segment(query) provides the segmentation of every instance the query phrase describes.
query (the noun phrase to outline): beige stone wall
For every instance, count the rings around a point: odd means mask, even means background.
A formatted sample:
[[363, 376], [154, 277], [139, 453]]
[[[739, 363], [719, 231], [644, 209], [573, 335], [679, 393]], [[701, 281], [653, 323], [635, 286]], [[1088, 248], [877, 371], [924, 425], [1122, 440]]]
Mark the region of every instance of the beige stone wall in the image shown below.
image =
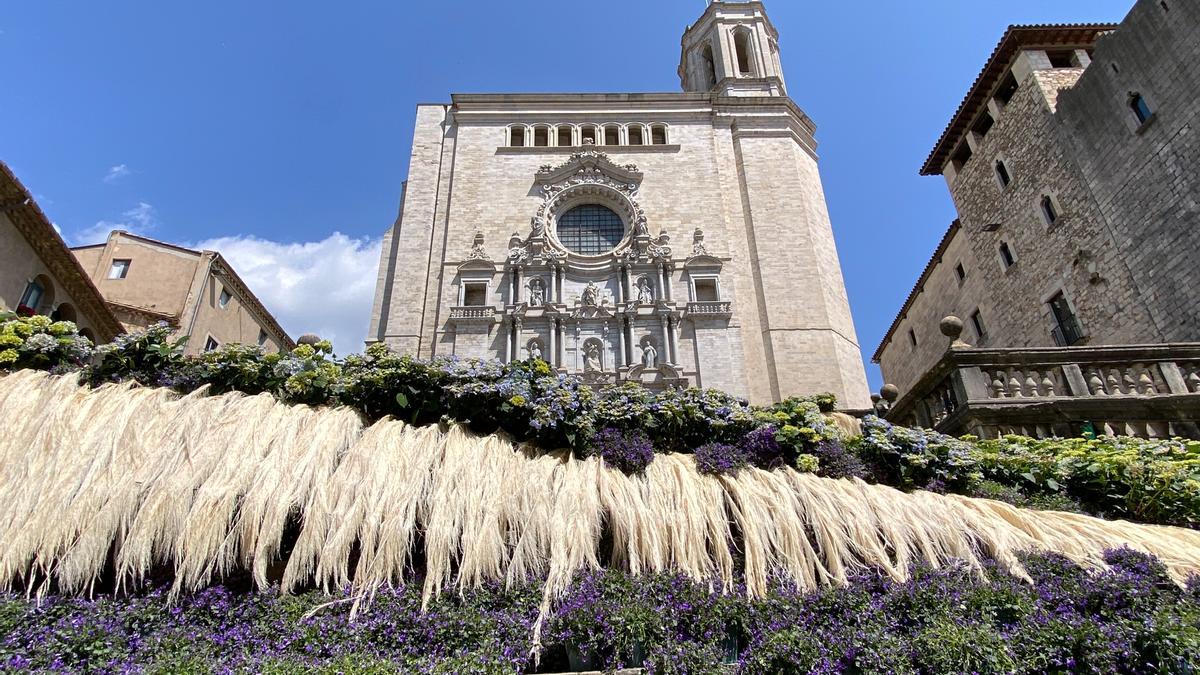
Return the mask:
[[[542, 165], [561, 165], [576, 148], [505, 148], [506, 126], [515, 123], [662, 123], [669, 126], [668, 144], [656, 146], [596, 146], [618, 165], [635, 164], [644, 176], [637, 193], [652, 235], [667, 232], [674, 248], [673, 299], [681, 308], [688, 300], [688, 276], [681, 263], [690, 253], [693, 230], [702, 228], [708, 250], [724, 261], [720, 277], [722, 299], [733, 302], [733, 316], [721, 337], [684, 320], [678, 331], [678, 364], [691, 382], [724, 388], [762, 403], [790, 395], [835, 391], [847, 407], [866, 407], [866, 384], [811, 143], [797, 113], [781, 98], [763, 101], [760, 107], [715, 108], [708, 96], [682, 94], [641, 97], [494, 97], [462, 104], [448, 114], [443, 106], [420, 106], [401, 217], [385, 237], [371, 338], [423, 356], [446, 353], [504, 355], [506, 336], [501, 325], [483, 333], [458, 329], [448, 320], [449, 308], [458, 304], [462, 285], [456, 269], [470, 251], [476, 232], [483, 233], [485, 251], [497, 264], [489, 299], [497, 309], [512, 303], [511, 278], [503, 269], [511, 235], [529, 236], [531, 219], [543, 199], [533, 177]], [[618, 294], [616, 276], [568, 273], [563, 298], [576, 298], [590, 279], [614, 297]], [[633, 343], [653, 338], [661, 350], [665, 340], [658, 318], [637, 320]], [[563, 364], [572, 372], [580, 358], [577, 343], [564, 339]], [[613, 337], [605, 356], [611, 361], [620, 357]], [[532, 326], [522, 335], [521, 346], [536, 335]], [[549, 335], [536, 334], [548, 346]]]
[[95, 335], [95, 323], [80, 311], [77, 303], [67, 291], [61, 281], [57, 279], [5, 214], [0, 211], [0, 306], [12, 310], [16, 309], [29, 283], [40, 276], [46, 289], [42, 301], [36, 309], [40, 313], [48, 315], [65, 305], [64, 311], [74, 312], [76, 324], [87, 334]]

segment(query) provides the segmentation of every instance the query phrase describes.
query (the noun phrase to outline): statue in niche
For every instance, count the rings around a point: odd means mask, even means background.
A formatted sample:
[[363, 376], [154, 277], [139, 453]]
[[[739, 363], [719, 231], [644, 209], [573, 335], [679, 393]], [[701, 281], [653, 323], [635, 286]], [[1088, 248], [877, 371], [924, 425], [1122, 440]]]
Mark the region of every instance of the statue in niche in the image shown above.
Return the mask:
[[653, 369], [657, 367], [658, 353], [652, 342], [647, 341], [643, 346], [642, 365], [647, 369]]
[[540, 278], [532, 278], [529, 283], [529, 302], [530, 306], [537, 307], [543, 305], [545, 300], [545, 291], [544, 284]]
[[599, 305], [599, 290], [593, 282], [589, 282], [582, 293], [581, 300], [582, 304], [587, 307], [594, 307]]
[[599, 372], [603, 370], [601, 361], [600, 346], [594, 342], [589, 342], [584, 349], [584, 372]]
[[528, 343], [527, 350], [529, 355], [529, 359], [534, 360], [541, 360], [543, 356], [540, 343], [535, 340]]
[[653, 304], [654, 300], [654, 295], [652, 285], [649, 279], [643, 276], [637, 281], [637, 298], [639, 304]]

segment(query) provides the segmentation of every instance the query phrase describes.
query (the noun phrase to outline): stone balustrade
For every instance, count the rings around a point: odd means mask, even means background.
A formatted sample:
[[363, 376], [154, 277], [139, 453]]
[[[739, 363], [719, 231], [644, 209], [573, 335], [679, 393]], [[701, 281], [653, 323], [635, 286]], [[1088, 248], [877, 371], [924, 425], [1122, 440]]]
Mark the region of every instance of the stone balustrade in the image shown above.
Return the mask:
[[888, 420], [900, 424], [924, 427], [956, 435], [968, 433], [987, 438], [1013, 433], [1041, 437], [1089, 434], [1152, 437], [1177, 436], [1200, 438], [1200, 343], [1003, 349], [977, 349], [958, 340], [962, 326], [949, 319], [943, 321], [943, 332], [954, 341], [944, 356], [908, 393], [884, 388], [884, 402], [877, 408]]
[[731, 302], [727, 301], [695, 301], [689, 302], [686, 306], [686, 315], [690, 317], [707, 318], [725, 318], [731, 316], [732, 312], [731, 307]]
[[497, 311], [495, 307], [491, 306], [455, 306], [450, 308], [450, 321], [457, 323], [491, 323], [497, 321]]

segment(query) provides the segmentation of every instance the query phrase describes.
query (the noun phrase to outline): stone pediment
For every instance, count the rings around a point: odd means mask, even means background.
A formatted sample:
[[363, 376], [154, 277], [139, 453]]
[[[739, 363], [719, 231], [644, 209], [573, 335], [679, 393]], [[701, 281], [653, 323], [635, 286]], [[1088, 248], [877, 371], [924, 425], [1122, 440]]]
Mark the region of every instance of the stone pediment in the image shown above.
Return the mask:
[[643, 175], [634, 164], [618, 165], [611, 161], [606, 154], [595, 150], [586, 150], [571, 155], [566, 162], [556, 167], [549, 165], [543, 165], [536, 174], [536, 181], [543, 185], [560, 183], [574, 176], [602, 174], [619, 183], [630, 184], [640, 183]]

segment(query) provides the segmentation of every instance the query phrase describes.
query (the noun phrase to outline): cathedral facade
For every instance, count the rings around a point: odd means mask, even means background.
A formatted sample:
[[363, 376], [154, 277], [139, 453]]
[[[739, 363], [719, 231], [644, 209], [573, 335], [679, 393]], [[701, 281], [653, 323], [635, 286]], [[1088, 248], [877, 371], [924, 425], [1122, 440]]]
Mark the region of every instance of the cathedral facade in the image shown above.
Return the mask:
[[760, 2], [715, 2], [684, 32], [679, 72], [683, 93], [615, 94], [459, 94], [447, 105], [419, 105], [410, 164], [398, 219], [385, 235], [369, 339], [421, 357], [448, 355], [514, 360], [536, 357], [594, 384], [636, 381], [649, 387], [712, 386], [763, 404], [791, 396], [833, 391], [846, 409], [869, 406], [865, 376], [818, 171], [814, 124], [787, 95], [776, 33]]

